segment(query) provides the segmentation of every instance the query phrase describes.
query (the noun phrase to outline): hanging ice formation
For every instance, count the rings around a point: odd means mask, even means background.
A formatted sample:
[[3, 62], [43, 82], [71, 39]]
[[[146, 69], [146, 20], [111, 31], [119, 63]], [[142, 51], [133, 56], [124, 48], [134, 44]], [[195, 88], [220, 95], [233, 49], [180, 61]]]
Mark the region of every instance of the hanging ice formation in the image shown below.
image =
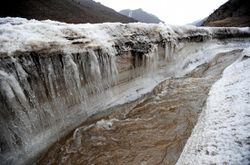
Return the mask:
[[[193, 42], [203, 46], [214, 38], [214, 42], [226, 36], [234, 38], [250, 35], [249, 29], [230, 28], [226, 29], [212, 29], [189, 27], [173, 27], [164, 25], [138, 24], [127, 24], [71, 25], [50, 21], [39, 22], [34, 20], [30, 21], [18, 18], [0, 18], [0, 25], [0, 131], [0, 161], [5, 164], [18, 162], [22, 164], [33, 159], [41, 152], [61, 137], [83, 122], [91, 115], [124, 103], [135, 100], [142, 95], [150, 91], [159, 82], [170, 75], [181, 72], [184, 65], [194, 58], [182, 53], [186, 46], [188, 49]], [[192, 49], [193, 54], [201, 55], [196, 50]], [[174, 72], [167, 67], [175, 65]], [[193, 65], [198, 65], [199, 61], [193, 61]], [[218, 47], [221, 45], [216, 43]]]

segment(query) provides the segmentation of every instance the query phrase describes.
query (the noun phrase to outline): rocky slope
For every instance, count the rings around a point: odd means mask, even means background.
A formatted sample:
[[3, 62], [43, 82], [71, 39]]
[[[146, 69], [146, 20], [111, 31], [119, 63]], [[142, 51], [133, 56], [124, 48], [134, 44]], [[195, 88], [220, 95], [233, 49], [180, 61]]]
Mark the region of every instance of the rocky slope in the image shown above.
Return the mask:
[[47, 19], [65, 22], [70, 23], [92, 23], [113, 22], [121, 22], [126, 23], [131, 22], [135, 22], [135, 20], [122, 15], [111, 9], [107, 7], [95, 2], [92, 0], [59, 0], [61, 1], [55, 0], [10, 0], [1, 2], [0, 9], [0, 17], [8, 17], [6, 16], [15, 17], [23, 17], [29, 19], [45, 20]]
[[246, 0], [229, 0], [229, 1], [220, 7], [213, 13], [211, 14], [203, 24], [203, 26], [237, 26], [243, 27], [246, 26], [250, 26], [250, 2]]
[[[16, 18], [0, 18], [0, 131], [0, 163], [5, 164], [25, 164], [34, 162], [53, 144], [58, 140], [62, 146], [59, 152], [56, 147], [51, 149], [45, 160], [49, 162], [58, 161], [65, 163], [81, 163], [87, 160], [97, 164], [106, 158], [111, 162], [131, 163], [159, 161], [171, 163], [176, 162], [196, 122], [210, 87], [219, 77], [223, 69], [237, 59], [242, 57], [241, 51], [250, 46], [249, 38], [250, 32], [248, 28], [198, 28], [191, 26], [182, 26], [184, 27], [140, 23], [130, 24], [68, 24], [51, 21], [39, 21]], [[146, 151], [135, 157], [128, 153], [139, 153], [142, 149]], [[110, 150], [103, 151], [104, 144], [111, 146]], [[164, 141], [166, 131], [171, 135]], [[131, 138], [119, 137], [131, 134]], [[198, 102], [193, 100], [191, 96], [198, 98]], [[157, 158], [150, 154], [159, 153]], [[149, 143], [152, 136], [154, 140]], [[137, 143], [140, 139], [143, 143]], [[165, 121], [169, 119], [174, 122]], [[53, 154], [57, 152], [61, 154]]]
[[119, 13], [128, 17], [135, 18], [133, 19], [140, 21], [138, 22], [149, 23], [157, 23], [164, 22], [162, 21], [156, 16], [152, 14], [146, 12], [141, 9], [132, 10], [128, 9], [124, 9], [126, 10], [121, 10]]

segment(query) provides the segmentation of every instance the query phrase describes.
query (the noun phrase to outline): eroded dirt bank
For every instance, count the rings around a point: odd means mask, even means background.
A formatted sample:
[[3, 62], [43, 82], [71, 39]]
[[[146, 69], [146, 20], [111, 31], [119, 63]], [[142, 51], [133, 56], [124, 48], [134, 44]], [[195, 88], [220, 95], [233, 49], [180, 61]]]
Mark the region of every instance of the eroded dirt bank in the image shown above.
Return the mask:
[[187, 140], [191, 133], [193, 128], [197, 121], [199, 115], [206, 101], [207, 95], [211, 87], [220, 77], [223, 70], [238, 58], [240, 57], [242, 50], [235, 50], [225, 53], [221, 53], [216, 55], [211, 62], [202, 64], [189, 74], [179, 78], [169, 78], [157, 86], [150, 95], [145, 98], [142, 102], [131, 108], [127, 105], [119, 110], [114, 111], [110, 114], [99, 117], [78, 128], [65, 138], [54, 145], [48, 152], [37, 164], [90, 164], [111, 165], [109, 164], [119, 165], [132, 164], [130, 165], [175, 164], [178, 159]]

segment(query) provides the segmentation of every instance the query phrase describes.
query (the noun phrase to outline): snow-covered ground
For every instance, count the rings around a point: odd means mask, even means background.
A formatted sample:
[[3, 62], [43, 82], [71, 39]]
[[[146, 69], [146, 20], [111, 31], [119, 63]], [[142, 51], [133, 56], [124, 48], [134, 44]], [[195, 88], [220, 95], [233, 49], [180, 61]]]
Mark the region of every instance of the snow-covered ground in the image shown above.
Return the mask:
[[[233, 50], [239, 50], [249, 46], [249, 39], [241, 39], [240, 37], [250, 37], [250, 28], [199, 28], [192, 26], [175, 26], [159, 24], [145, 24], [141, 23], [125, 24], [116, 23], [96, 24], [67, 24], [48, 20], [44, 21], [28, 20], [20, 18], [0, 18], [0, 88], [0, 93], [6, 98], [3, 105], [8, 101], [8, 106], [0, 109], [5, 115], [9, 113], [10, 118], [1, 118], [6, 120], [0, 127], [0, 131], [9, 144], [5, 144], [11, 149], [0, 149], [0, 152], [7, 155], [0, 155], [0, 165], [1, 158], [20, 163], [20, 157], [25, 161], [35, 155], [82, 122], [91, 115], [119, 105], [134, 101], [150, 92], [161, 81], [172, 76], [178, 77], [190, 72], [198, 66], [209, 61], [217, 54]], [[126, 53], [133, 50], [143, 54], [148, 60], [146, 69], [142, 68], [139, 72], [146, 72], [141, 77], [135, 78], [133, 69], [128, 70], [126, 74], [131, 74], [132, 80], [127, 76], [129, 81], [106, 90], [103, 80], [110, 79], [107, 83], [111, 82], [113, 76], [117, 76], [116, 70], [120, 64], [117, 59], [123, 59], [125, 67], [135, 59], [126, 61]], [[99, 86], [101, 93], [89, 96], [85, 89], [92, 87], [94, 92]], [[214, 99], [218, 102], [213, 96], [217, 91], [216, 85], [211, 94], [208, 104], [212, 104]], [[67, 89], [73, 100], [59, 88], [62, 82], [67, 81], [61, 89]], [[233, 80], [240, 79], [242, 74], [236, 74]], [[221, 103], [225, 104], [233, 101], [221, 99]], [[157, 48], [167, 48], [161, 54]], [[218, 40], [230, 37], [236, 40]], [[45, 99], [38, 100], [40, 95], [44, 94]], [[86, 57], [90, 57], [89, 63], [85, 63]], [[80, 80], [87, 77], [82, 86]], [[14, 113], [13, 120], [22, 121], [13, 124], [12, 119]], [[246, 85], [243, 80], [238, 87]], [[101, 71], [104, 79], [100, 81]], [[46, 53], [38, 54], [42, 49]], [[157, 58], [160, 54], [166, 58]], [[237, 66], [247, 61], [234, 64]], [[47, 101], [47, 94], [52, 101]], [[49, 93], [45, 94], [45, 86]], [[156, 64], [159, 68], [154, 71]], [[80, 104], [75, 103], [79, 98]], [[34, 102], [30, 108], [30, 101]], [[19, 147], [20, 140], [23, 146]], [[165, 67], [160, 67], [163, 62]], [[234, 103], [238, 100], [233, 98]], [[55, 60], [50, 59], [55, 56]], [[135, 64], [135, 68], [140, 67]], [[58, 89], [57, 95], [54, 93]], [[12, 123], [7, 126], [7, 122]], [[13, 138], [19, 136], [17, 140]], [[38, 107], [33, 108], [34, 104]], [[79, 56], [80, 58], [72, 58]]]
[[222, 35], [229, 35], [236, 37], [243, 34], [250, 35], [250, 28], [247, 27], [243, 28], [217, 28], [197, 27], [189, 25], [183, 26], [177, 26], [161, 24], [129, 23], [131, 24], [112, 23], [94, 24], [69, 24], [48, 20], [43, 21], [29, 20], [22, 18], [14, 18], [10, 17], [4, 18], [0, 18], [0, 53], [7, 53], [10, 55], [16, 51], [22, 51], [37, 50], [54, 47], [62, 49], [66, 52], [70, 53], [79, 51], [79, 47], [72, 46], [72, 41], [85, 43], [89, 47], [99, 46], [108, 51], [110, 55], [114, 55], [117, 51], [113, 48], [115, 40], [123, 37], [128, 38], [134, 35], [138, 35], [140, 40], [150, 42], [156, 41], [160, 38], [173, 42], [178, 42], [177, 39], [191, 39], [195, 36], [198, 36], [206, 38], [217, 38]]
[[230, 164], [235, 165], [242, 164], [246, 165], [250, 163], [250, 50], [244, 50], [242, 59], [235, 62], [224, 71], [222, 78], [215, 83], [210, 91], [206, 106], [203, 111], [196, 126], [195, 127], [192, 134], [187, 143], [176, 165], [191, 164], [189, 165], [214, 164]]

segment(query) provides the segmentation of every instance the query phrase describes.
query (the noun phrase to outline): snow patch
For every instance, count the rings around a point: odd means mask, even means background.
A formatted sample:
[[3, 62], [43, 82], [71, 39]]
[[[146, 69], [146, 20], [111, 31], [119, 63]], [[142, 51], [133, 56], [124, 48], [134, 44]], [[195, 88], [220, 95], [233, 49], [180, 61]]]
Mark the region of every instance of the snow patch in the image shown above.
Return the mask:
[[116, 119], [107, 120], [101, 119], [103, 120], [98, 121], [96, 124], [97, 127], [106, 129], [107, 130], [111, 130], [113, 125], [114, 120], [115, 121], [119, 121]]
[[[250, 58], [245, 60], [237, 61], [231, 65], [225, 70], [221, 79], [214, 84], [210, 91], [206, 106], [201, 115], [196, 126], [195, 127], [192, 134], [187, 143], [176, 165], [191, 164], [249, 164], [250, 162], [250, 95]], [[243, 53], [249, 52], [247, 49]]]

